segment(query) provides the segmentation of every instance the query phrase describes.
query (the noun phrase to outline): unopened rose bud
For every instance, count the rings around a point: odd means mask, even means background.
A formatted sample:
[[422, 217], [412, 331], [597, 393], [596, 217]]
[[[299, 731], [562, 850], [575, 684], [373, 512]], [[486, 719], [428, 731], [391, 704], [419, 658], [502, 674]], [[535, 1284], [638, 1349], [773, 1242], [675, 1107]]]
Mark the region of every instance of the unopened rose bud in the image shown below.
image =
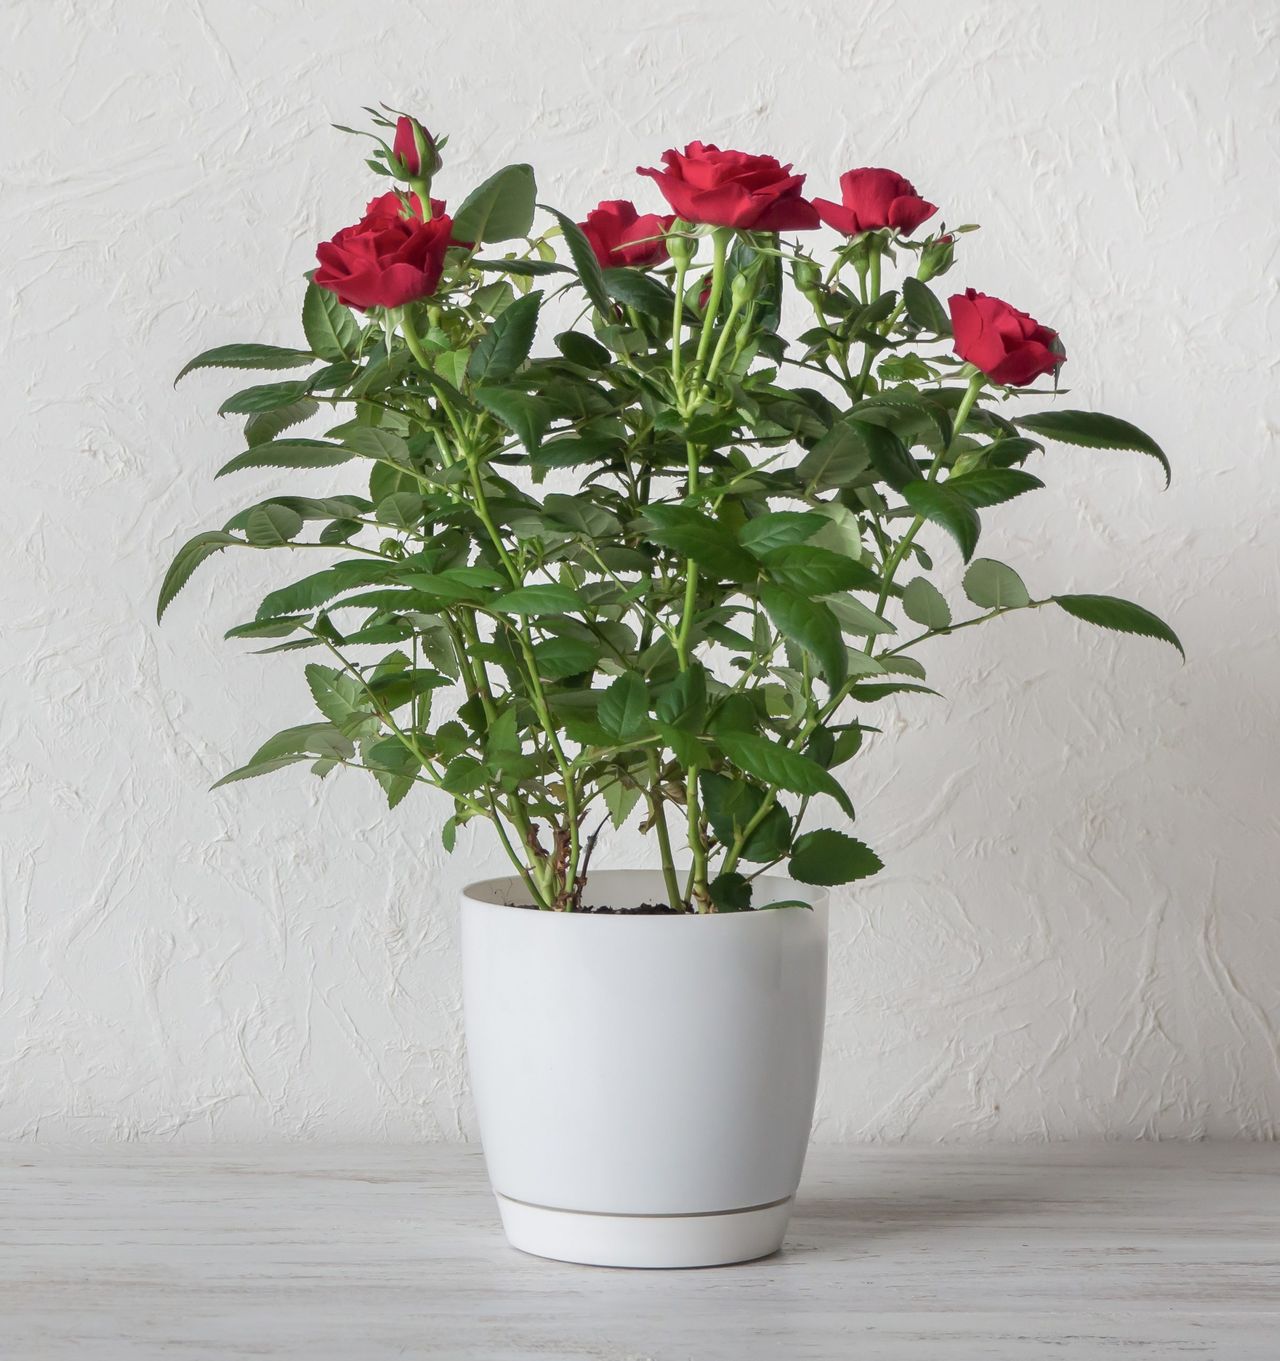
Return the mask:
[[818, 291], [821, 281], [821, 273], [815, 263], [806, 259], [797, 259], [793, 271], [793, 276], [798, 289], [803, 294], [808, 295]]
[[733, 279], [730, 291], [732, 304], [737, 310], [746, 305], [753, 292], [752, 280], [745, 273], [738, 273]]
[[432, 177], [441, 167], [442, 163], [436, 142], [424, 126], [411, 116], [403, 115], [398, 118], [392, 150], [392, 170], [402, 179], [429, 184]]
[[925, 282], [948, 271], [954, 262], [954, 238], [949, 234], [945, 234], [926, 243], [922, 251], [917, 276], [921, 282]]
[[666, 238], [668, 254], [677, 265], [689, 263], [696, 251], [696, 241], [684, 234], [690, 229], [690, 225], [677, 217], [672, 223]]

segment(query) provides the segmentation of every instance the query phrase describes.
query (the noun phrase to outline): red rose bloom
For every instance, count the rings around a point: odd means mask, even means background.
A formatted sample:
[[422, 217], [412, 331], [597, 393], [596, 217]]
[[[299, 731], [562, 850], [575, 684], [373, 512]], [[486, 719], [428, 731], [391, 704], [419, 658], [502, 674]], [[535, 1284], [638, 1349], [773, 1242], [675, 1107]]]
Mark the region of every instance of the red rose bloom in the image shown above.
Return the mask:
[[[333, 239], [316, 247], [320, 267], [313, 277], [316, 284], [333, 292], [344, 305], [365, 310], [375, 307], [399, 307], [434, 293], [441, 277], [445, 253], [452, 243], [452, 220], [444, 213], [444, 203], [432, 199], [433, 218], [425, 222], [416, 216], [405, 217], [401, 202], [393, 192], [371, 200], [361, 221], [338, 232]], [[413, 195], [415, 209], [421, 204]]]
[[919, 197], [911, 183], [891, 170], [875, 168], [862, 168], [846, 172], [840, 179], [842, 202], [838, 204], [824, 199], [814, 199], [813, 205], [822, 221], [839, 232], [851, 236], [861, 232], [890, 228], [909, 234], [937, 211], [936, 206]]
[[586, 221], [578, 224], [602, 267], [631, 266], [642, 268], [660, 264], [668, 258], [668, 251], [662, 236], [670, 227], [675, 218], [653, 214], [639, 215], [631, 202], [623, 200], [603, 201], [588, 213]]
[[819, 225], [814, 207], [800, 195], [805, 176], [791, 174], [791, 165], [781, 165], [774, 157], [752, 155], [694, 141], [681, 153], [670, 149], [661, 156], [666, 169], [636, 167], [638, 173], [653, 178], [675, 213], [689, 222], [757, 231], [811, 230]]
[[954, 348], [957, 355], [975, 366], [993, 382], [1005, 386], [1025, 386], [1041, 375], [1053, 372], [1065, 359], [1065, 355], [1051, 347], [1058, 341], [1057, 333], [1001, 300], [970, 289], [949, 298], [949, 306], [954, 334]]
[[434, 141], [427, 129], [408, 116], [403, 115], [398, 118], [392, 149], [394, 156], [399, 159], [408, 177], [419, 178], [424, 174], [415, 137], [415, 125], [421, 128], [428, 154], [432, 155], [434, 148]]

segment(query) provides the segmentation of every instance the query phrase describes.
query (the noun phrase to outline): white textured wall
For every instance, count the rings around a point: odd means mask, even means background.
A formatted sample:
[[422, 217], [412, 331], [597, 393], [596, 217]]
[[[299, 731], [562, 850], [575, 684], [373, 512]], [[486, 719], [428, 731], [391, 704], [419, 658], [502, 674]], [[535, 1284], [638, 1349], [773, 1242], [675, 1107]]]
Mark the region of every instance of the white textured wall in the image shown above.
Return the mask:
[[[288, 342], [313, 242], [350, 219], [371, 189], [352, 143], [326, 127], [383, 98], [450, 132], [449, 197], [506, 160], [535, 160], [546, 197], [572, 211], [621, 192], [657, 202], [631, 168], [694, 136], [793, 158], [828, 193], [840, 171], [865, 162], [900, 168], [955, 221], [982, 220], [953, 279], [1003, 295], [1064, 331], [1074, 403], [1129, 416], [1162, 438], [1177, 465], [1171, 492], [1143, 457], [1056, 449], [1036, 468], [1052, 488], [989, 516], [984, 551], [1017, 563], [1033, 590], [1116, 591], [1161, 610], [1184, 636], [1190, 661], [1041, 612], [935, 644], [933, 678], [949, 698], [902, 705], [853, 781], [861, 832], [890, 863], [880, 878], [839, 896], [820, 1138], [1275, 1135], [1280, 1121], [1280, 480], [1277, 441], [1277, 23], [1274, 4], [844, 2], [442, 4], [265, 0], [10, 0], [4, 114], [2, 443], [7, 492], [0, 594], [0, 1135], [52, 1138], [453, 1137], [472, 1129], [460, 1045], [454, 901], [457, 885], [497, 859], [486, 833], [465, 834], [452, 860], [437, 848], [441, 808], [423, 792], [389, 817], [373, 784], [339, 773], [325, 787], [292, 772], [208, 794], [209, 782], [310, 706], [296, 660], [252, 657], [218, 641], [283, 565], [275, 554], [208, 566], [158, 632], [151, 604], [161, 568], [180, 539], [280, 483], [210, 477], [238, 447], [236, 426], [213, 417], [223, 376], [169, 382], [194, 350], [238, 338]], [[603, 849], [616, 865], [645, 854], [630, 836]]]

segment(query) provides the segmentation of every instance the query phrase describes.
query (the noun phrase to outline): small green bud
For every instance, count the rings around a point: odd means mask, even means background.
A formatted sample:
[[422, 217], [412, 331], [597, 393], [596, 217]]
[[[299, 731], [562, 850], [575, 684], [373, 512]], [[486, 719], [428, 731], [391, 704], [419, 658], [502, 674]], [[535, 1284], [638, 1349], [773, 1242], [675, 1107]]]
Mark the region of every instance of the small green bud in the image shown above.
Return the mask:
[[690, 225], [677, 218], [672, 224], [671, 228], [665, 239], [668, 252], [671, 258], [677, 265], [690, 262], [696, 252], [697, 242], [683, 233], [689, 230]]
[[927, 242], [922, 249], [917, 278], [923, 283], [948, 271], [954, 262], [954, 238], [948, 233]]
[[740, 273], [734, 276], [731, 286], [731, 301], [734, 307], [740, 308], [748, 302], [754, 291], [751, 278], [746, 273]]
[[801, 293], [808, 295], [819, 291], [821, 280], [821, 274], [819, 269], [813, 261], [801, 258], [795, 261], [793, 275], [796, 284]]

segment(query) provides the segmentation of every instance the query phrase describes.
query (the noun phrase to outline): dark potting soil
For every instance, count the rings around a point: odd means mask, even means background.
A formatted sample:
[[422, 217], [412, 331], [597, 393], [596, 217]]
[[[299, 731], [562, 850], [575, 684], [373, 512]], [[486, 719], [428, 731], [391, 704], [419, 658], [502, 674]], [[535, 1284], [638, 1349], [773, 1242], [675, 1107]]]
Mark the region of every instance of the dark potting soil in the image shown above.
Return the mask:
[[[583, 906], [574, 910], [579, 915], [688, 915], [671, 908], [668, 904], [647, 902], [633, 907], [619, 908], [605, 905], [597, 906]], [[534, 905], [526, 904], [516, 905], [529, 910], [538, 910]]]

